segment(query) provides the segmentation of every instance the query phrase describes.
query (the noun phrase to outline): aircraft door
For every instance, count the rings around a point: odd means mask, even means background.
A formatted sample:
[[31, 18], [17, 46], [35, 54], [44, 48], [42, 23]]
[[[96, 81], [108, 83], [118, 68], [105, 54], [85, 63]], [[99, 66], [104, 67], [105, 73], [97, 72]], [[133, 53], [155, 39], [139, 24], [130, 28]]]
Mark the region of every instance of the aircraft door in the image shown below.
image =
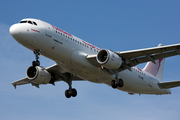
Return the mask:
[[51, 25], [47, 23], [44, 23], [46, 30], [46, 31], [45, 35], [49, 37], [52, 37], [52, 31], [53, 29]]

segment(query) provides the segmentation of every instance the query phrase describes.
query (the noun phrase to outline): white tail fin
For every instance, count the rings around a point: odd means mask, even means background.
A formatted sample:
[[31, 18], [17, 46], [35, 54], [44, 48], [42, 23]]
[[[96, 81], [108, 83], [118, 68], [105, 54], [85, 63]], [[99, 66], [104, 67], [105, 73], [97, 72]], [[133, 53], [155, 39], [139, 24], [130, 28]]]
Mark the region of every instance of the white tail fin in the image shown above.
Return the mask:
[[[148, 62], [144, 68], [143, 70], [154, 76], [160, 80], [161, 82], [163, 78], [164, 67], [165, 59], [163, 58], [164, 59], [155, 60], [155, 63], [157, 64], [151, 63], [153, 62]], [[164, 46], [161, 44], [159, 44], [159, 46]]]

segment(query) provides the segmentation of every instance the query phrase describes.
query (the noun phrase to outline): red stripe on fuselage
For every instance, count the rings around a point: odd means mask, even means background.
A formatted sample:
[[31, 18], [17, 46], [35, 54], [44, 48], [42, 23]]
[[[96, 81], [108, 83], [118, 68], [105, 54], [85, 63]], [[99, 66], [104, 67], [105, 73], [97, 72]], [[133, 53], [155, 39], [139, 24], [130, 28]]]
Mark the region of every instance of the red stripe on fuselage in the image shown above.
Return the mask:
[[137, 67], [138, 70], [141, 71], [143, 71], [141, 69]]
[[31, 28], [32, 31], [40, 33], [40, 31], [32, 29]]
[[52, 25], [52, 27], [58, 31], [59, 31], [69, 36], [73, 37], [71, 34], [64, 31]]
[[83, 43], [93, 48], [97, 48], [95, 49], [100, 50], [99, 48], [95, 47], [95, 46], [88, 43], [84, 41], [82, 41]]

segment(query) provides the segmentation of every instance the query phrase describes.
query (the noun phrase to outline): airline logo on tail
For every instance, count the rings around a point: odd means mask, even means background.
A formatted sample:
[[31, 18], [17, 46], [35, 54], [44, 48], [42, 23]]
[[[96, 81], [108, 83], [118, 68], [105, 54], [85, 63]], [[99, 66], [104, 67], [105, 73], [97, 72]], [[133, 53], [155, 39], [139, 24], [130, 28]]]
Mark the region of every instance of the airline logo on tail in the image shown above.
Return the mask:
[[156, 64], [152, 63], [153, 62], [148, 62], [144, 69], [144, 71], [145, 71], [152, 75], [156, 77], [160, 80], [162, 81], [164, 68], [164, 63], [165, 59], [160, 59], [155, 61]]

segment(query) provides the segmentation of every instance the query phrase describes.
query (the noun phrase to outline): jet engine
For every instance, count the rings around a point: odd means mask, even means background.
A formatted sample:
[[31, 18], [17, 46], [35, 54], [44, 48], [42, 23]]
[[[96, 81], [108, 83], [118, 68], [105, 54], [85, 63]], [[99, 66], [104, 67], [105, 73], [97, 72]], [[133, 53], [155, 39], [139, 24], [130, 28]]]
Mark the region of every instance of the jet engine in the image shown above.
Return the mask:
[[100, 64], [107, 68], [112, 69], [117, 69], [121, 66], [123, 61], [122, 61], [121, 57], [114, 52], [110, 50], [108, 50], [102, 49], [104, 50], [100, 50], [98, 53], [96, 58], [99, 64]]
[[33, 83], [40, 84], [46, 84], [50, 82], [51, 78], [51, 74], [46, 70], [42, 67], [38, 66], [34, 67], [35, 66], [31, 66], [27, 69], [27, 73], [26, 74], [28, 79], [32, 81]]

